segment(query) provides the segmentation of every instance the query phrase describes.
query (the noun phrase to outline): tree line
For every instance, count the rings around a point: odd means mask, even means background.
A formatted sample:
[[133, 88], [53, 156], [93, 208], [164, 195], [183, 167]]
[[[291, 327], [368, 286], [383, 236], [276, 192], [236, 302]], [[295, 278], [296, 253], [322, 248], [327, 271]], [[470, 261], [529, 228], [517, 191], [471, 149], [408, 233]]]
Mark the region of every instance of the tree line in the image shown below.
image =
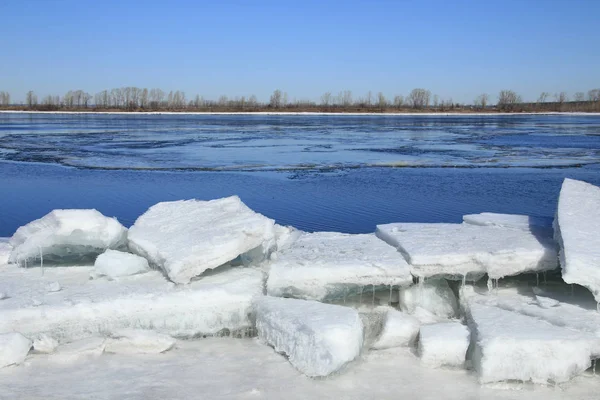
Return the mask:
[[362, 96], [355, 97], [349, 89], [335, 94], [327, 92], [320, 96], [319, 102], [307, 100], [290, 99], [287, 93], [277, 89], [271, 95], [268, 102], [260, 102], [255, 95], [230, 98], [222, 95], [216, 100], [210, 100], [198, 95], [188, 100], [184, 91], [165, 91], [155, 88], [124, 87], [104, 90], [93, 95], [82, 90], [71, 90], [63, 95], [48, 95], [40, 99], [34, 91], [27, 91], [24, 104], [11, 104], [11, 94], [0, 90], [0, 106], [4, 109], [25, 109], [45, 111], [58, 110], [82, 110], [101, 111], [105, 110], [138, 111], [266, 111], [270, 110], [285, 111], [375, 112], [430, 111], [490, 111], [513, 112], [536, 111], [600, 111], [600, 89], [593, 89], [586, 92], [576, 92], [571, 99], [565, 91], [552, 94], [543, 91], [535, 102], [524, 102], [519, 94], [512, 90], [503, 90], [498, 93], [496, 102], [492, 103], [490, 94], [483, 93], [475, 98], [471, 104], [461, 104], [450, 99], [443, 99], [424, 88], [415, 88], [407, 96], [399, 95], [388, 98], [381, 91], [375, 94], [370, 91]]

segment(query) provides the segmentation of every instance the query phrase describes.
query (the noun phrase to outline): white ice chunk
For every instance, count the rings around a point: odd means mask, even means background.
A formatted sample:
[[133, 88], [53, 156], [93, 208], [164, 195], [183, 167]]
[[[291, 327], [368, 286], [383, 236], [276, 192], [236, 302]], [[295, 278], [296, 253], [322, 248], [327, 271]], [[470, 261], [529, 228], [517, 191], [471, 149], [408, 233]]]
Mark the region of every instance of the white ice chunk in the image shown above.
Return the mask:
[[55, 281], [51, 282], [50, 282], [46, 285], [47, 291], [51, 293], [60, 291], [62, 288], [59, 282]]
[[377, 341], [372, 346], [373, 349], [384, 349], [398, 347], [411, 346], [415, 341], [419, 333], [420, 323], [417, 318], [402, 312], [392, 309], [390, 309], [387, 313], [384, 324], [384, 327]]
[[355, 235], [331, 232], [318, 232], [316, 233], [304, 233], [288, 247], [280, 251], [276, 259], [272, 262], [267, 283], [267, 294], [274, 296], [280, 296], [319, 300], [332, 297], [340, 298], [350, 293], [356, 293], [364, 286], [406, 286], [412, 284], [412, 277], [408, 265], [401, 254], [393, 247], [380, 240], [373, 234], [363, 234]]
[[458, 302], [454, 293], [445, 279], [434, 278], [430, 279], [408, 288], [401, 288], [399, 293], [400, 295], [400, 306], [402, 310], [412, 314], [419, 308], [423, 309], [440, 318], [453, 318], [457, 316], [459, 311]]
[[53, 353], [59, 345], [58, 341], [50, 336], [42, 333], [36, 336], [33, 341], [33, 348], [35, 352], [42, 353]]
[[101, 355], [104, 351], [106, 344], [105, 338], [97, 336], [93, 336], [59, 346], [56, 350], [50, 357], [51, 360], [63, 363], [70, 363], [84, 358], [97, 357]]
[[486, 383], [511, 380], [539, 383], [558, 383], [567, 381], [590, 367], [592, 358], [600, 355], [600, 338], [574, 330], [556, 326], [542, 320], [502, 309], [473, 302], [468, 302], [467, 315], [476, 343], [472, 354], [473, 364], [481, 383]]
[[[153, 271], [112, 281], [103, 279], [90, 280], [89, 275], [94, 267], [58, 267], [46, 269], [43, 276], [38, 269], [22, 268], [12, 264], [2, 270], [0, 290], [9, 293], [10, 297], [0, 302], [0, 333], [18, 331], [27, 336], [45, 333], [63, 343], [72, 341], [96, 334], [102, 335], [122, 328], [150, 329], [177, 337], [220, 334], [226, 331], [244, 332], [253, 326], [249, 316], [253, 298], [263, 294], [264, 276], [262, 272], [249, 268], [237, 268], [223, 269], [185, 286], [178, 286], [166, 280], [160, 271]], [[47, 281], [59, 281], [63, 290], [50, 294], [46, 288]], [[40, 299], [38, 307], [34, 306], [32, 298]]]
[[458, 322], [444, 322], [428, 325], [423, 325], [420, 329], [418, 350], [422, 362], [433, 367], [449, 366], [454, 367], [462, 367], [464, 364], [469, 343], [470, 334], [468, 328]]
[[534, 230], [547, 231], [551, 236], [552, 228], [552, 218], [513, 214], [505, 214], [484, 212], [479, 214], [469, 214], [463, 216], [463, 222], [467, 224], [483, 226], [493, 226], [515, 228], [526, 230]]
[[107, 276], [111, 278], [115, 278], [143, 273], [149, 271], [149, 265], [146, 259], [137, 255], [115, 250], [107, 250], [107, 251], [99, 255], [94, 264], [96, 276]]
[[21, 334], [16, 332], [0, 334], [0, 368], [16, 364], [21, 364], [25, 359], [31, 348], [32, 342]]
[[310, 377], [326, 376], [338, 370], [359, 355], [363, 342], [363, 326], [357, 311], [351, 308], [305, 300], [279, 298], [264, 296], [257, 299], [255, 303], [256, 323], [259, 338], [273, 347], [278, 352], [286, 354], [291, 364], [301, 372]]
[[562, 277], [565, 282], [585, 286], [594, 294], [596, 301], [600, 302], [600, 187], [583, 182], [570, 179], [565, 179], [561, 188], [555, 222], [555, 237], [560, 246], [560, 263], [562, 267]]
[[552, 270], [558, 267], [556, 247], [553, 240], [521, 229], [461, 224], [396, 223], [377, 226], [377, 235], [388, 243], [397, 247], [407, 258], [413, 275], [421, 277], [441, 276], [456, 279], [486, 273], [493, 279], [529, 272]]
[[43, 217], [19, 228], [10, 240], [10, 244], [13, 248], [9, 261], [23, 266], [40, 265], [42, 260], [46, 263], [51, 263], [92, 261], [99, 254], [108, 249], [125, 248], [127, 231], [116, 219], [106, 217], [96, 210], [76, 209], [67, 209], [65, 210], [54, 210]]
[[7, 264], [8, 264], [10, 256], [10, 254], [12, 251], [12, 247], [9, 243], [9, 238], [0, 237], [0, 266]]
[[158, 333], [150, 330], [128, 329], [123, 329], [112, 333], [110, 338], [106, 340], [105, 352], [109, 353], [132, 354], [152, 354], [161, 353], [170, 350], [176, 344], [176, 340], [167, 335]]
[[191, 278], [224, 264], [251, 250], [262, 246], [265, 252], [274, 247], [274, 221], [252, 211], [236, 196], [210, 201], [190, 200], [158, 203], [137, 219], [129, 231], [128, 237], [130, 250], [146, 258], [152, 263], [162, 268], [172, 281], [178, 283], [188, 283]]

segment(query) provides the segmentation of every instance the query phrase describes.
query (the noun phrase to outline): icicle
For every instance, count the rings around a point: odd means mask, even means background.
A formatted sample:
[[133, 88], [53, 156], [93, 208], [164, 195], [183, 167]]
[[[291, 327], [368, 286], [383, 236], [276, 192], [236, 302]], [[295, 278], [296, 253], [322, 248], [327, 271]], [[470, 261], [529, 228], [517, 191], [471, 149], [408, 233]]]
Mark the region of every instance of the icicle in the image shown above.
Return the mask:
[[543, 274], [544, 285], [548, 284], [547, 283], [547, 273], [548, 272], [544, 271]]
[[592, 361], [592, 365], [593, 375], [596, 375], [596, 359], [593, 359]]
[[574, 286], [575, 285], [571, 284], [571, 295], [573, 298], [574, 294]]
[[44, 276], [43, 257], [42, 247], [38, 247], [39, 249], [40, 258], [40, 262], [41, 272], [42, 276]]
[[493, 289], [493, 281], [492, 279], [488, 277], [487, 284], [488, 292], [491, 292]]
[[466, 285], [466, 275], [467, 274], [463, 275], [462, 280], [462, 287], [463, 289]]
[[344, 305], [346, 304], [347, 296], [348, 289], [346, 288], [344, 291], [343, 303]]
[[364, 286], [361, 286], [360, 293], [359, 302], [359, 306], [362, 305], [362, 301]]
[[539, 287], [539, 273], [536, 273], [536, 287]]
[[390, 285], [390, 289], [389, 304], [390, 306], [392, 303], [392, 295], [393, 297], [392, 293], [393, 287], [394, 286]]

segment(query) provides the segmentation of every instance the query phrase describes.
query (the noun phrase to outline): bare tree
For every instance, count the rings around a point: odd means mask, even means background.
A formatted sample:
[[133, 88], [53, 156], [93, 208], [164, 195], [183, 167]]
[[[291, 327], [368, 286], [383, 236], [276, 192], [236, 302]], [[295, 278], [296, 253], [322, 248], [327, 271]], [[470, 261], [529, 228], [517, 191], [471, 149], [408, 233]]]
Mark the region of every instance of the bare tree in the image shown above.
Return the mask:
[[515, 92], [511, 90], [502, 90], [498, 96], [498, 101], [497, 105], [499, 109], [504, 110], [514, 110], [518, 104], [522, 103], [522, 98]]
[[439, 97], [436, 93], [433, 98], [433, 104], [435, 108], [437, 108], [439, 103]]
[[600, 89], [593, 89], [588, 91], [588, 100], [594, 102], [600, 102]]
[[385, 109], [387, 105], [387, 100], [382, 92], [379, 92], [377, 96], [378, 105], [381, 110]]
[[542, 92], [539, 97], [537, 101], [539, 103], [545, 103], [550, 95], [550, 93], [546, 92]]
[[488, 94], [484, 93], [480, 95], [475, 99], [474, 104], [477, 107], [481, 109], [485, 109], [488, 103], [489, 99], [489, 98]]
[[563, 91], [564, 92], [555, 93], [554, 95], [555, 101], [561, 104], [565, 103], [564, 102], [568, 101], [568, 97], [567, 93]]
[[400, 108], [403, 106], [404, 100], [403, 96], [401, 95], [396, 95], [394, 98], [394, 106], [398, 108]]
[[26, 102], [28, 107], [31, 108], [37, 105], [38, 101], [37, 95], [32, 91], [31, 90], [27, 92], [26, 97]]
[[352, 105], [352, 93], [350, 90], [346, 90], [342, 92], [341, 93], [341, 105], [347, 107], [351, 105]]
[[576, 92], [574, 95], [574, 101], [578, 102], [582, 102], [585, 101], [585, 96], [584, 92]]
[[428, 90], [420, 88], [415, 88], [417, 89], [413, 89], [409, 95], [408, 99], [413, 108], [418, 108], [416, 109], [424, 108], [429, 106], [430, 98], [431, 94]]
[[366, 101], [365, 101], [367, 106], [370, 107], [372, 103], [372, 92], [370, 91], [369, 90], [366, 97]]
[[274, 108], [280, 108], [282, 104], [282, 92], [278, 89], [273, 92], [273, 93], [270, 98], [270, 102], [269, 105]]
[[332, 96], [330, 92], [325, 92], [321, 97], [321, 105], [325, 106], [329, 106], [331, 104], [331, 100]]
[[2, 91], [1, 93], [0, 91], [0, 105], [2, 106], [6, 106], [10, 105], [10, 94], [7, 92]]

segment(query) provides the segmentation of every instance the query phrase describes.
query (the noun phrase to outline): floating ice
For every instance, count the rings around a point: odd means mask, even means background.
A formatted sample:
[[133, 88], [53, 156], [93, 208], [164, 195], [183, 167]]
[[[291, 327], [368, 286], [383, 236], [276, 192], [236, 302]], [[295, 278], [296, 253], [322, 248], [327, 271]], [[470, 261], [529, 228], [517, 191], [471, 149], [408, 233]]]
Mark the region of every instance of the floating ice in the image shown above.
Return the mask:
[[104, 351], [106, 344], [105, 338], [97, 336], [92, 336], [66, 344], [59, 346], [51, 356], [50, 360], [65, 363], [73, 362], [83, 358], [96, 357], [100, 356]]
[[170, 350], [176, 344], [176, 340], [169, 336], [149, 330], [129, 329], [124, 329], [111, 333], [111, 337], [106, 340], [105, 352], [109, 353], [132, 354], [150, 354], [161, 353]]
[[42, 333], [36, 336], [33, 341], [33, 348], [35, 352], [42, 353], [53, 353], [59, 345], [58, 341], [50, 336]]
[[560, 263], [562, 267], [562, 277], [565, 282], [585, 286], [594, 294], [596, 301], [600, 302], [600, 187], [583, 182], [565, 178], [560, 193], [556, 218], [554, 223], [556, 240], [560, 246]]
[[96, 276], [107, 276], [111, 278], [115, 278], [143, 273], [149, 271], [149, 265], [146, 259], [137, 255], [114, 250], [108, 250], [98, 256], [94, 264]]
[[470, 334], [468, 328], [458, 322], [444, 322], [420, 326], [418, 351], [422, 362], [433, 367], [449, 366], [454, 367], [462, 367], [464, 364], [469, 343]]
[[400, 306], [402, 310], [412, 314], [419, 308], [427, 311], [437, 317], [444, 318], [453, 318], [457, 316], [459, 311], [458, 302], [454, 293], [445, 279], [433, 278], [408, 288], [400, 288]]
[[416, 318], [412, 316], [394, 309], [390, 308], [386, 316], [383, 330], [378, 339], [371, 347], [374, 349], [384, 349], [396, 347], [411, 346], [415, 341], [419, 333], [420, 323]]
[[152, 263], [162, 268], [171, 280], [177, 283], [188, 283], [190, 279], [201, 274], [205, 271], [222, 265], [251, 250], [262, 246], [265, 253], [274, 245], [274, 221], [252, 211], [236, 196], [209, 201], [190, 200], [158, 203], [137, 219], [128, 234], [129, 247], [133, 252], [146, 258]]
[[10, 244], [13, 248], [9, 259], [10, 263], [17, 263], [23, 266], [33, 266], [43, 263], [91, 263], [97, 255], [108, 249], [115, 249], [125, 247], [127, 231], [116, 219], [106, 217], [96, 210], [72, 209], [65, 210], [55, 210], [41, 218], [19, 228], [10, 240]]
[[521, 229], [490, 226], [479, 226], [467, 224], [455, 224], [395, 223], [377, 226], [377, 235], [388, 243], [396, 247], [405, 254], [410, 265], [412, 274], [419, 277], [441, 276], [454, 279], [479, 277], [486, 272], [492, 280], [528, 272], [552, 270], [558, 267], [556, 247], [553, 240]]
[[479, 214], [469, 214], [463, 216], [463, 222], [467, 224], [483, 226], [493, 226], [515, 228], [526, 230], [548, 231], [546, 232], [551, 235], [553, 218], [545, 217], [537, 217], [524, 215], [510, 214], [505, 214], [484, 212]]
[[25, 359], [31, 348], [32, 342], [21, 334], [16, 332], [12, 332], [10, 333], [6, 333], [0, 334], [0, 368], [16, 364], [21, 364]]
[[[150, 329], [176, 337], [192, 337], [196, 335], [212, 335], [224, 331], [243, 331], [252, 327], [249, 315], [253, 298], [263, 294], [264, 277], [262, 272], [248, 268], [237, 268], [225, 269], [182, 287], [167, 281], [158, 270], [113, 281], [102, 279], [88, 280], [93, 267], [59, 267], [48, 269], [42, 277], [39, 270], [18, 268], [15, 264], [3, 269], [0, 290], [10, 292], [10, 298], [0, 301], [0, 333], [18, 331], [27, 336], [45, 333], [64, 343], [83, 338], [95, 334], [103, 334], [125, 328]], [[47, 293], [46, 281], [59, 281], [62, 287], [61, 292]], [[37, 308], [32, 302], [32, 298], [40, 299]]]
[[467, 302], [467, 317], [474, 336], [475, 344], [472, 356], [473, 364], [481, 383], [485, 383], [512, 380], [539, 383], [556, 383], [565, 382], [589, 368], [591, 364], [591, 358], [600, 356], [600, 337], [553, 325], [546, 321], [495, 307], [479, 304], [475, 302]]
[[326, 376], [338, 370], [359, 355], [363, 341], [363, 326], [357, 311], [351, 308], [305, 300], [278, 298], [265, 296], [257, 298], [255, 303], [256, 327], [260, 339], [274, 347], [276, 351], [287, 355], [291, 364], [301, 372], [310, 377]]
[[355, 235], [331, 232], [319, 232], [315, 233], [304, 233], [286, 248], [282, 249], [272, 263], [267, 282], [267, 291], [268, 295], [320, 300], [327, 298], [341, 298], [349, 294], [356, 294], [364, 285], [389, 287], [412, 285], [412, 278], [408, 265], [401, 254], [393, 247], [389, 246], [372, 234]]

